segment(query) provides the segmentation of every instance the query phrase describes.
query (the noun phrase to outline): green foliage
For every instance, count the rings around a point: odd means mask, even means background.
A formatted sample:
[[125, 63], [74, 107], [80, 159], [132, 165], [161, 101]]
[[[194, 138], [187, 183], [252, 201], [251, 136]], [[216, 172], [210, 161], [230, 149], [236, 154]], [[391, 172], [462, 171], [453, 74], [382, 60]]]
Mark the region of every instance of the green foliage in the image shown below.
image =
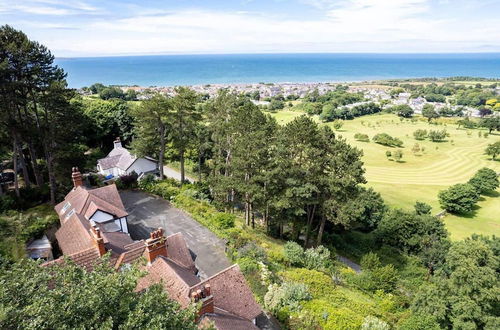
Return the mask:
[[428, 134], [427, 130], [421, 129], [416, 129], [418, 130], [414, 131], [413, 135], [416, 140], [424, 140], [428, 135]]
[[292, 241], [288, 241], [284, 246], [284, 255], [286, 259], [291, 266], [300, 266], [303, 264], [304, 260], [304, 251], [302, 247], [298, 244], [297, 243]]
[[493, 329], [498, 328], [498, 302], [500, 278], [498, 267], [499, 250], [492, 247], [499, 245], [499, 238], [494, 237], [490, 239], [482, 237], [476, 237], [453, 243], [446, 256], [446, 261], [444, 265], [431, 279], [430, 285], [422, 287], [413, 303], [412, 308], [417, 314], [434, 315], [442, 328], [467, 329]]
[[393, 113], [395, 113], [399, 116], [403, 118], [409, 118], [413, 116], [414, 111], [410, 106], [406, 104], [401, 104], [403, 105], [398, 105], [391, 107], [389, 111]]
[[274, 313], [278, 313], [282, 309], [286, 308], [290, 311], [296, 311], [300, 309], [300, 305], [299, 303], [305, 300], [310, 300], [311, 296], [306, 285], [299, 283], [289, 282], [285, 282], [280, 285], [276, 284], [271, 284], [265, 296], [264, 300], [266, 308], [267, 308]]
[[398, 147], [402, 147], [403, 143], [400, 139], [393, 137], [386, 133], [379, 133], [372, 137], [372, 141], [379, 144], [394, 147], [392, 146]]
[[378, 240], [384, 243], [410, 253], [417, 254], [423, 253], [427, 250], [440, 243], [447, 240], [448, 234], [445, 228], [443, 221], [430, 215], [419, 215], [413, 212], [409, 212], [398, 209], [388, 211], [377, 228], [376, 233]]
[[363, 322], [363, 317], [357, 309], [357, 311], [344, 307], [338, 307], [334, 305], [329, 301], [320, 299], [314, 299], [304, 304], [304, 309], [310, 312], [319, 321], [322, 328], [326, 330], [349, 329], [359, 329]]
[[268, 108], [270, 111], [274, 111], [284, 109], [285, 105], [286, 104], [282, 101], [284, 100], [272, 99], [269, 104], [268, 107]]
[[499, 186], [499, 182], [497, 173], [493, 170], [489, 168], [482, 168], [476, 172], [474, 176], [470, 179], [468, 183], [475, 187], [478, 192], [482, 194], [496, 190]]
[[360, 274], [349, 276], [348, 281], [361, 289], [372, 292], [379, 290], [386, 292], [393, 292], [399, 279], [397, 270], [395, 268], [392, 264], [382, 266], [377, 254], [369, 252], [361, 260], [362, 271]]
[[463, 213], [470, 212], [479, 199], [479, 193], [473, 185], [469, 184], [455, 184], [447, 189], [439, 192], [438, 196], [440, 204], [444, 209], [452, 213]]
[[430, 130], [428, 134], [429, 139], [434, 142], [440, 142], [445, 140], [449, 135], [446, 131], [446, 130], [442, 129], [444, 130]]
[[392, 154], [393, 158], [398, 162], [402, 159], [403, 155], [403, 151], [400, 149], [395, 150]]
[[121, 88], [115, 87], [107, 87], [103, 89], [99, 92], [99, 94], [100, 98], [104, 100], [115, 99], [113, 98], [120, 99], [125, 99], [125, 94], [122, 90]]
[[434, 106], [430, 104], [425, 104], [423, 107], [422, 112], [422, 116], [427, 118], [430, 123], [431, 119], [439, 118], [439, 115], [435, 110]]
[[370, 140], [368, 135], [366, 134], [359, 133], [355, 133], [354, 138], [359, 141], [365, 142], [369, 142]]
[[224, 213], [217, 213], [212, 216], [212, 217], [211, 221], [220, 229], [229, 229], [234, 227], [235, 225], [235, 216], [234, 214]]
[[330, 296], [334, 294], [335, 288], [332, 278], [325, 274], [316, 270], [312, 270], [303, 268], [295, 268], [282, 272], [278, 274], [283, 277], [285, 282], [292, 282], [299, 283], [303, 284], [307, 286], [309, 291], [314, 299], [321, 298], [325, 298]]
[[335, 130], [339, 130], [343, 125], [343, 121], [341, 120], [334, 120], [332, 124], [332, 125]]
[[389, 330], [390, 326], [385, 322], [373, 316], [366, 316], [361, 327], [361, 330]]
[[429, 204], [422, 202], [417, 201], [414, 206], [415, 211], [417, 215], [430, 215], [431, 213], [432, 208]]
[[116, 185], [118, 189], [133, 189], [137, 187], [138, 186], [138, 182], [137, 180], [138, 176], [136, 172], [135, 171], [130, 174], [120, 176], [115, 182]]
[[48, 267], [40, 267], [38, 263], [26, 260], [0, 270], [0, 305], [2, 309], [1, 328], [46, 329], [81, 328], [131, 329], [144, 328], [167, 329], [196, 329], [194, 308], [181, 309], [177, 303], [169, 299], [160, 285], [153, 286], [142, 292], [135, 291], [140, 272], [135, 269], [116, 272], [105, 259], [90, 272], [70, 263]]
[[440, 330], [441, 328], [432, 314], [428, 315], [424, 314], [417, 314], [413, 313], [408, 317], [401, 320], [398, 324], [398, 329], [401, 330], [424, 330], [422, 329], [429, 330]]
[[485, 153], [490, 156], [492, 156], [492, 160], [496, 160], [496, 156], [500, 154], [500, 140], [488, 145], [486, 149], [485, 148]]
[[369, 252], [362, 257], [360, 263], [362, 269], [366, 271], [372, 271], [382, 266], [380, 260], [379, 256], [375, 253], [371, 252]]
[[60, 221], [49, 205], [42, 205], [23, 212], [11, 211], [0, 216], [0, 256], [9, 260], [14, 260], [18, 259], [24, 255], [25, 244], [31, 239], [40, 238], [46, 230], [56, 225]]

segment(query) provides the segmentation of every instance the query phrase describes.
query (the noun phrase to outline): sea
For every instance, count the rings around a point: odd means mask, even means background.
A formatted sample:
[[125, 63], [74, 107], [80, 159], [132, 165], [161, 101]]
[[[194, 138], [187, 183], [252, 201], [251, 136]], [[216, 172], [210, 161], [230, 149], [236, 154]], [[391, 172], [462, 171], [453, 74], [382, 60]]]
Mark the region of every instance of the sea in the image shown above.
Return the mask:
[[465, 76], [491, 78], [500, 78], [500, 53], [421, 54], [323, 53], [313, 54], [230, 54], [208, 55], [170, 55], [56, 58], [55, 62], [67, 72], [69, 87], [78, 88], [98, 82], [108, 85], [168, 86], [210, 84], [307, 82], [349, 82], [390, 79]]

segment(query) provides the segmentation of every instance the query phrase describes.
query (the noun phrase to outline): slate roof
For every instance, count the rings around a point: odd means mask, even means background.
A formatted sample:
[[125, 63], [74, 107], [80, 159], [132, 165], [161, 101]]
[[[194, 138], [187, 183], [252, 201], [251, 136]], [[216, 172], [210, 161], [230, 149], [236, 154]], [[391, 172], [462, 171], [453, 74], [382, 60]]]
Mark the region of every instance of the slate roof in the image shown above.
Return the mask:
[[137, 158], [129, 152], [126, 148], [120, 147], [115, 147], [108, 155], [107, 157], [98, 160], [98, 164], [100, 165], [103, 170], [116, 167], [121, 169], [125, 171], [134, 163]]

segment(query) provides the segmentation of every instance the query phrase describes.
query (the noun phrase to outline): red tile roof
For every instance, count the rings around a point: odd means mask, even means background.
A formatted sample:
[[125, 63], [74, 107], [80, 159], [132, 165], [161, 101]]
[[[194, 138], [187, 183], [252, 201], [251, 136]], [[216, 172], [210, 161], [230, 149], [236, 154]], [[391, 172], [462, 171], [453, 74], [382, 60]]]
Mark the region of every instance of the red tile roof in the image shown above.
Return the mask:
[[192, 288], [190, 292], [202, 288], [206, 283], [210, 284], [212, 294], [214, 298], [214, 305], [219, 308], [237, 316], [247, 319], [252, 320], [262, 313], [262, 310], [255, 300], [251, 291], [244, 277], [237, 264], [235, 264], [205, 280]]
[[196, 268], [192, 257], [182, 233], [176, 233], [171, 235], [166, 238], [167, 246], [167, 257], [183, 267], [189, 269], [193, 272], [195, 272]]
[[208, 326], [210, 321], [215, 325], [216, 329], [221, 330], [247, 330], [260, 329], [251, 321], [231, 314], [227, 312], [216, 307], [213, 314], [204, 314], [199, 322], [200, 328]]
[[90, 227], [89, 222], [80, 215], [76, 213], [63, 223], [60, 229], [55, 233], [60, 248], [64, 255], [71, 255], [82, 251], [94, 246], [93, 240], [89, 232]]
[[92, 247], [85, 250], [50, 261], [42, 264], [43, 267], [47, 267], [58, 264], [63, 264], [67, 259], [72, 260], [76, 264], [87, 269], [88, 271], [92, 271], [94, 266], [99, 259], [100, 261], [100, 255], [98, 249], [94, 247]]

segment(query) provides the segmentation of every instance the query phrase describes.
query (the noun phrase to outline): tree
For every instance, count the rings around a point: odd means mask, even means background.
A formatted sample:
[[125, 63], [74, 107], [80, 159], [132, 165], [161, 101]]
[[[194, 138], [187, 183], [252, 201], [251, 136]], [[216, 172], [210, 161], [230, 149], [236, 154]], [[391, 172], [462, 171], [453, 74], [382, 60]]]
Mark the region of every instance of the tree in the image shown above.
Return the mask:
[[434, 142], [440, 142], [446, 139], [447, 135], [448, 136], [450, 135], [444, 129], [442, 130], [430, 130], [428, 134], [429, 138]]
[[435, 111], [435, 107], [432, 105], [427, 103], [427, 104], [424, 105], [422, 111], [422, 116], [428, 119], [428, 121], [429, 123], [432, 119], [439, 118], [439, 114]]
[[164, 170], [163, 166], [164, 162], [167, 139], [167, 135], [170, 129], [170, 119], [169, 115], [173, 108], [172, 99], [156, 93], [152, 98], [143, 101], [133, 112], [133, 116], [135, 120], [135, 133], [136, 137], [132, 144], [132, 148], [138, 156], [152, 155], [158, 158], [160, 177], [164, 178]]
[[[30, 187], [31, 181], [29, 168], [31, 168], [38, 186], [42, 186], [44, 182], [44, 177], [41, 172], [39, 160], [43, 159], [48, 173], [51, 201], [55, 203], [57, 180], [57, 174], [69, 171], [62, 159], [68, 155], [66, 151], [72, 152], [74, 157], [78, 150], [78, 145], [84, 139], [82, 135], [84, 119], [79, 108], [72, 105], [69, 100], [76, 94], [68, 88], [65, 79], [66, 75], [62, 69], [53, 64], [54, 58], [48, 49], [36, 42], [32, 41], [23, 33], [5, 24], [0, 30], [0, 77], [0, 125], [8, 132], [12, 147], [12, 153], [15, 166], [14, 172], [21, 168], [26, 186]], [[19, 195], [18, 184], [15, 191]]]
[[396, 150], [392, 153], [392, 155], [397, 162], [400, 162], [401, 158], [402, 160], [403, 154], [402, 150], [398, 149]]
[[476, 172], [474, 176], [467, 182], [475, 187], [478, 193], [482, 194], [496, 190], [499, 186], [499, 182], [497, 173], [493, 170], [488, 168], [482, 168]]
[[417, 201], [414, 206], [415, 211], [417, 215], [430, 215], [431, 213], [432, 208], [429, 204], [422, 202]]
[[496, 156], [500, 154], [500, 140], [492, 144], [488, 144], [487, 148], [485, 149], [485, 153], [488, 155], [492, 156], [492, 160], [496, 160]]
[[91, 273], [69, 262], [48, 267], [40, 267], [37, 262], [26, 260], [8, 267], [4, 266], [0, 272], [0, 304], [2, 308], [2, 318], [0, 318], [0, 327], [5, 329], [22, 328], [30, 329], [93, 328], [124, 329], [150, 328], [161, 329], [196, 329], [194, 307], [183, 309], [164, 292], [161, 285], [155, 285], [142, 292], [135, 291], [140, 272], [134, 267], [128, 270], [116, 271], [105, 260], [97, 264]]
[[335, 120], [332, 125], [335, 130], [339, 130], [343, 125], [343, 121], [341, 120]]
[[417, 294], [411, 308], [415, 312], [434, 316], [442, 328], [465, 329], [498, 329], [498, 292], [500, 276], [498, 270], [499, 250], [493, 248], [499, 244], [499, 239], [493, 235], [492, 239], [479, 236], [475, 236], [462, 241], [454, 242], [445, 257], [445, 261], [443, 265], [430, 280], [430, 284], [422, 287]]
[[427, 130], [420, 129], [416, 129], [418, 130], [414, 131], [413, 135], [416, 140], [423, 140], [427, 137], [428, 133]]
[[398, 116], [405, 118], [409, 118], [413, 116], [414, 111], [409, 105], [403, 104], [405, 105], [394, 106], [395, 110]]
[[479, 198], [479, 194], [474, 186], [470, 184], [455, 184], [446, 190], [440, 191], [438, 195], [439, 200], [442, 207], [446, 210], [453, 213], [461, 213], [470, 212], [478, 200]]
[[403, 146], [403, 142], [398, 138], [393, 137], [386, 133], [379, 133], [374, 136], [373, 135], [372, 141], [379, 144], [389, 146], [394, 146], [401, 147]]
[[183, 184], [185, 180], [185, 152], [196, 143], [196, 137], [197, 127], [200, 123], [202, 118], [200, 108], [196, 106], [199, 100], [199, 96], [192, 89], [185, 87], [179, 87], [175, 89], [176, 93], [172, 100], [172, 111], [170, 114], [171, 131], [169, 137], [171, 139], [173, 147], [177, 150], [180, 162], [181, 184]]
[[100, 94], [101, 91], [107, 87], [101, 83], [95, 83], [89, 87], [89, 89], [92, 93], [93, 94]]
[[116, 87], [107, 87], [103, 89], [102, 89], [99, 94], [100, 98], [104, 100], [107, 100], [115, 98], [120, 99], [125, 99], [125, 93], [120, 88]]
[[492, 116], [494, 117], [483, 118], [479, 123], [479, 127], [483, 127], [488, 129], [488, 132], [490, 135], [493, 130], [500, 131], [500, 117], [496, 116]]

